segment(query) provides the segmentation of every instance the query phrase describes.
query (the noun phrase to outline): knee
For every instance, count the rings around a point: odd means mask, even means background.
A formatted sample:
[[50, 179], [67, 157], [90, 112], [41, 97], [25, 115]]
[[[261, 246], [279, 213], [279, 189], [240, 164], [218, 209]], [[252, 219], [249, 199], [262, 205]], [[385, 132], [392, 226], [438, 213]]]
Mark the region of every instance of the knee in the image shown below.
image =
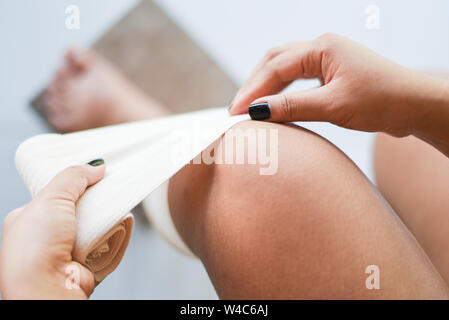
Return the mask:
[[[332, 214], [332, 206], [340, 203], [339, 197], [352, 195], [341, 188], [347, 183], [354, 183], [347, 180], [357, 180], [361, 184], [368, 182], [345, 155], [325, 139], [305, 129], [284, 125], [252, 121], [239, 124], [234, 128], [249, 130], [247, 129], [277, 130], [276, 155], [271, 155], [272, 161], [278, 161], [276, 173], [269, 175], [262, 175], [260, 169], [264, 164], [237, 163], [217, 165], [210, 169], [208, 183], [202, 186], [203, 190], [198, 198], [196, 226], [200, 240], [198, 244], [200, 251], [209, 252], [226, 248], [235, 253], [236, 245], [247, 253], [254, 249], [269, 246], [289, 246], [302, 237], [298, 230], [306, 230], [309, 234], [315, 231], [323, 230], [323, 226], [333, 224], [339, 217]], [[226, 135], [221, 139], [226, 142]], [[247, 152], [250, 145], [246, 144]]]
[[[268, 175], [261, 174], [260, 167], [266, 167], [266, 163], [249, 164], [248, 161], [206, 165], [189, 164], [170, 180], [169, 195], [170, 208], [175, 225], [184, 240], [194, 253], [200, 256], [204, 252], [210, 253], [216, 250], [230, 249], [238, 247], [248, 249], [275, 244], [291, 245], [293, 239], [298, 242], [302, 236], [297, 230], [307, 230], [307, 234], [326, 230], [325, 226], [329, 226], [342, 217], [332, 213], [339, 211], [342, 215], [350, 210], [341, 199], [354, 197], [352, 189], [344, 186], [355, 185], [369, 188], [369, 183], [358, 169], [340, 150], [323, 138], [303, 128], [265, 122], [248, 121], [238, 124], [233, 128], [244, 130], [275, 130], [278, 135], [273, 135], [277, 141], [263, 141], [268, 144], [274, 143], [276, 148], [266, 147], [270, 152], [271, 161], [277, 161], [276, 173]], [[248, 140], [245, 144], [246, 160], [252, 142]], [[228, 132], [217, 143], [226, 143]], [[271, 243], [264, 243], [267, 238]]]
[[[363, 175], [347, 157], [330, 143], [316, 134], [301, 128], [262, 122], [240, 123], [240, 128], [265, 128], [278, 130], [278, 151], [279, 163], [277, 172], [272, 175], [261, 175], [257, 166], [242, 164], [216, 165], [205, 195], [196, 225], [196, 253], [205, 264], [209, 272], [214, 272], [220, 274], [210, 274], [212, 279], [235, 279], [215, 284], [226, 289], [219, 294], [224, 297], [235, 288], [228, 288], [232, 283], [236, 283], [243, 274], [249, 287], [243, 289], [242, 296], [251, 296], [248, 291], [268, 292], [265, 288], [270, 287], [271, 296], [289, 296], [288, 292], [276, 292], [276, 288], [295, 288], [288, 285], [288, 274], [297, 274], [299, 270], [303, 270], [305, 275], [317, 265], [327, 265], [325, 260], [341, 251], [343, 244], [334, 240], [346, 238], [341, 233], [345, 225], [357, 220], [359, 213], [347, 204], [362, 208], [360, 202], [367, 201], [362, 194], [354, 195], [354, 188], [347, 188], [348, 185], [364, 188], [372, 188]], [[273, 277], [273, 272], [286, 277]]]
[[[276, 130], [277, 134], [273, 135], [277, 141], [270, 140], [268, 144], [274, 144], [275, 148], [269, 147], [271, 161], [278, 164], [271, 166], [277, 170], [271, 174], [265, 175], [260, 169], [264, 167], [264, 163], [250, 164], [246, 163], [242, 164], [236, 163], [219, 165], [215, 165], [212, 190], [217, 189], [215, 193], [225, 203], [232, 201], [244, 204], [249, 208], [263, 202], [270, 208], [270, 204], [284, 207], [294, 203], [298, 208], [309, 207], [315, 203], [322, 203], [323, 197], [328, 196], [342, 192], [341, 187], [356, 180], [358, 183], [367, 184], [367, 179], [347, 156], [327, 140], [309, 130], [299, 127], [272, 123], [251, 121], [238, 124], [236, 129]], [[245, 151], [249, 152], [250, 147], [247, 143]]]

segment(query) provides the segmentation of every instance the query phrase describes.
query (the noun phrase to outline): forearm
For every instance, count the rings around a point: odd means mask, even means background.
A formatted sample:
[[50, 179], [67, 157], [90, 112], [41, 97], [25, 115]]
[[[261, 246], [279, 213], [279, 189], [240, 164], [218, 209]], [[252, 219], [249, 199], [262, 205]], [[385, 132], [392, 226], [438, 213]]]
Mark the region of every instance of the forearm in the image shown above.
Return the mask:
[[415, 102], [415, 118], [413, 122], [412, 134], [432, 145], [443, 153], [449, 157], [449, 81], [426, 76], [422, 81], [421, 88], [413, 94]]

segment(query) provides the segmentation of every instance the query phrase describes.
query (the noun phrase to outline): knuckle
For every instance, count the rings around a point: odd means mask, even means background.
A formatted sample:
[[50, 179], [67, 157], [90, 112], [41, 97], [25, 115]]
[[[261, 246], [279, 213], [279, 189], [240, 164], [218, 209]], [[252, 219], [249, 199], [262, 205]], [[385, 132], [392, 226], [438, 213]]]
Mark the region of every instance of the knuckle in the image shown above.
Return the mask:
[[276, 57], [282, 51], [281, 48], [282, 47], [274, 47], [270, 49], [269, 49], [265, 55], [265, 60], [269, 61], [270, 60]]
[[7, 230], [11, 222], [11, 214], [12, 212], [8, 214], [4, 219], [2, 224], [2, 228], [3, 232]]
[[2, 227], [3, 231], [7, 230], [11, 224], [14, 218], [18, 213], [20, 210], [19, 208], [12, 211], [7, 215], [3, 221]]
[[70, 175], [76, 176], [80, 176], [84, 175], [85, 171], [85, 170], [82, 166], [76, 165], [68, 167], [65, 171]]
[[265, 69], [266, 77], [270, 79], [275, 79], [278, 81], [282, 81], [282, 78], [279, 72], [278, 66], [272, 61], [270, 61], [265, 65]]
[[323, 34], [318, 37], [318, 40], [323, 41], [331, 41], [335, 40], [338, 36], [336, 34], [329, 32], [327, 32]]
[[339, 36], [333, 33], [324, 33], [317, 38], [318, 43], [321, 45], [324, 50], [332, 50], [335, 48], [339, 41]]
[[293, 100], [289, 97], [285, 95], [281, 95], [280, 108], [280, 114], [283, 119], [292, 120], [294, 120], [294, 116], [296, 113], [296, 107]]
[[[71, 166], [64, 170], [63, 174], [62, 179], [58, 185], [58, 188], [61, 192], [70, 194], [70, 196], [76, 196], [78, 188], [86, 188], [88, 184], [88, 180], [87, 171], [85, 167], [79, 165], [77, 166]], [[70, 184], [69, 182], [65, 180], [70, 180]]]
[[345, 127], [349, 120], [349, 111], [345, 101], [340, 95], [336, 94], [334, 99], [332, 103], [330, 104], [329, 105], [327, 112], [329, 116], [329, 121], [334, 124]]

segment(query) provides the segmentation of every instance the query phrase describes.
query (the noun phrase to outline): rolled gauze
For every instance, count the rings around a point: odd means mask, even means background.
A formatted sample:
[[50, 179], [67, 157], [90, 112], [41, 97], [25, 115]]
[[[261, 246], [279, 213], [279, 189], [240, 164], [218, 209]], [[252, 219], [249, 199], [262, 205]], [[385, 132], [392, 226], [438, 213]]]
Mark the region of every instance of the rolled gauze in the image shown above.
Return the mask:
[[[16, 153], [16, 168], [33, 197], [60, 171], [70, 166], [84, 164], [96, 158], [103, 158], [107, 164], [105, 177], [101, 181], [89, 188], [79, 200], [77, 206], [77, 235], [72, 255], [74, 260], [86, 266], [94, 273], [96, 281], [101, 281], [118, 266], [123, 256], [129, 241], [133, 225], [133, 218], [130, 212], [135, 206], [170, 179], [173, 175], [216, 140], [227, 130], [238, 122], [249, 119], [248, 115], [230, 116], [225, 108], [216, 108], [201, 111], [95, 129], [67, 134], [46, 134], [32, 137], [21, 144]], [[173, 238], [173, 225], [167, 225], [172, 219], [163, 216], [167, 212], [150, 212], [158, 230], [168, 239]], [[152, 206], [155, 211], [161, 206]], [[176, 243], [180, 239], [174, 239], [171, 243]]]

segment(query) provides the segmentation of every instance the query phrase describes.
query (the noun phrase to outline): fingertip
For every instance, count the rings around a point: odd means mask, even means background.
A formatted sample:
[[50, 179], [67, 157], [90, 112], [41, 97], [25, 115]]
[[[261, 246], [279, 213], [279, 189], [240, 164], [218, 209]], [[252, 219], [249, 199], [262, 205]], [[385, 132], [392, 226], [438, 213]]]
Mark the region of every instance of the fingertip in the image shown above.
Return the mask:
[[234, 115], [236, 114], [235, 112], [235, 108], [236, 104], [234, 102], [235, 98], [230, 104], [228, 108], [228, 111], [230, 115]]
[[261, 97], [256, 99], [250, 103], [250, 105], [262, 103], [269, 103], [269, 101], [270, 97], [268, 96], [264, 97]]
[[96, 159], [95, 159], [87, 163], [87, 164], [91, 166], [96, 167], [104, 165], [104, 159], [100, 158]]
[[241, 114], [246, 113], [248, 112], [247, 107], [246, 107], [240, 103], [241, 104], [237, 103], [238, 104], [233, 104], [229, 109], [230, 116], [231, 115], [237, 115]]
[[95, 286], [95, 279], [94, 275], [91, 271], [86, 268], [82, 268], [81, 277], [80, 288], [83, 290], [87, 297], [91, 297], [89, 296], [94, 292]]
[[77, 61], [76, 57], [78, 50], [79, 49], [73, 48], [67, 48], [65, 56], [66, 66], [77, 66]]
[[238, 113], [235, 112], [235, 108], [232, 106], [231, 105], [228, 109], [229, 114], [232, 116], [232, 115], [236, 115]]
[[67, 266], [65, 272], [69, 278], [66, 281], [73, 281], [73, 285], [69, 282], [70, 290], [77, 288], [83, 291], [87, 298], [92, 294], [95, 288], [95, 281], [94, 274], [88, 269], [86, 267], [75, 261], [71, 261]]
[[89, 52], [86, 50], [81, 49], [77, 48], [71, 48], [67, 50], [66, 57], [67, 60], [71, 65], [80, 69], [85, 69], [88, 65], [90, 60], [89, 56]]
[[230, 115], [236, 115], [240, 114], [247, 113], [247, 109], [248, 103], [247, 99], [244, 98], [244, 94], [242, 93], [242, 89], [240, 89], [238, 93], [235, 96], [230, 105], [229, 110]]
[[87, 188], [99, 182], [105, 175], [105, 164], [94, 166], [86, 164], [84, 165], [77, 165], [66, 168], [57, 174], [47, 185], [44, 189], [40, 191], [38, 196], [46, 198], [57, 198], [63, 195], [65, 200], [77, 201], [81, 195], [85, 192]]
[[67, 48], [65, 51], [65, 59], [70, 60], [74, 59], [73, 58], [74, 50], [74, 48]]
[[90, 161], [85, 166], [89, 172], [89, 186], [94, 184], [101, 180], [104, 177], [105, 173], [106, 167], [104, 159], [101, 158]]
[[249, 108], [249, 114], [252, 120], [265, 120], [270, 119], [271, 115], [270, 107], [269, 103], [264, 101], [265, 102], [253, 103], [251, 104]]
[[260, 103], [267, 102], [270, 97], [271, 96], [266, 96], [258, 98], [254, 100], [251, 100], [255, 98], [253, 97], [248, 96], [242, 99], [235, 99], [233, 104], [229, 111], [230, 115], [236, 115], [249, 113], [249, 109], [252, 104], [256, 104]]

